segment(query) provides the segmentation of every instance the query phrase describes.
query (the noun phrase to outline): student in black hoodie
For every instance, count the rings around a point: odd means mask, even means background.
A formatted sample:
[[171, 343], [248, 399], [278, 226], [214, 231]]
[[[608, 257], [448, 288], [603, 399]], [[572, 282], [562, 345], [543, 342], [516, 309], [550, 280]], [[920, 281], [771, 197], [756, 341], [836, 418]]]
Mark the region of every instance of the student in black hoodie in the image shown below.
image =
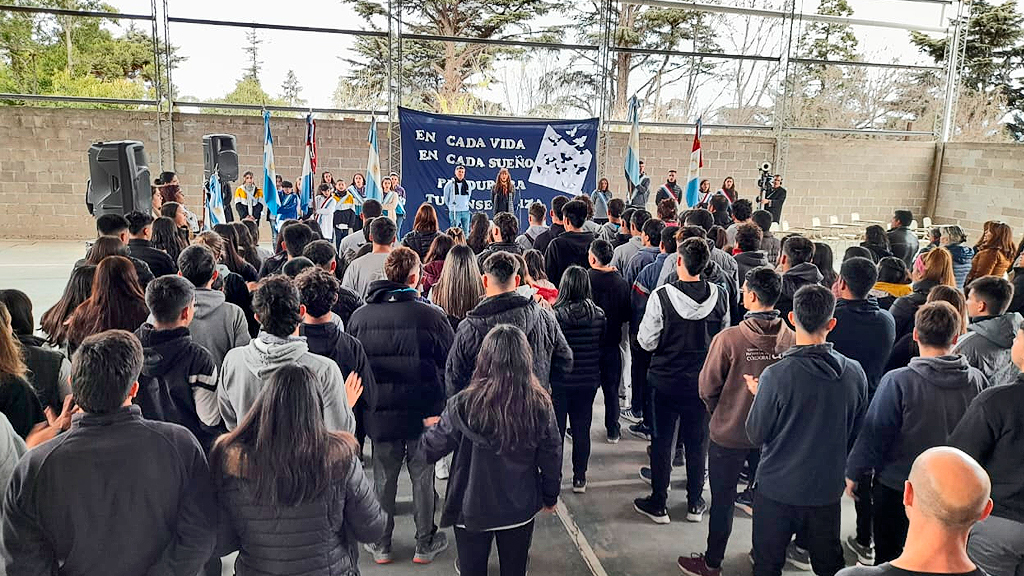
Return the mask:
[[588, 212], [588, 207], [583, 201], [575, 200], [565, 204], [562, 210], [563, 220], [565, 231], [557, 237], [552, 239], [545, 252], [546, 273], [550, 281], [557, 286], [565, 269], [572, 265], [576, 265], [585, 268], [589, 267], [588, 254], [589, 247], [594, 239], [594, 233], [582, 231]]
[[307, 245], [303, 252], [303, 256], [311, 261], [317, 267], [327, 272], [339, 281], [337, 289], [337, 300], [331, 309], [342, 321], [342, 328], [347, 325], [353, 312], [363, 304], [363, 300], [352, 291], [341, 287], [340, 282], [344, 274], [344, 264], [338, 256], [335, 248], [330, 242], [323, 240], [318, 240]]
[[443, 527], [454, 526], [458, 552], [456, 571], [464, 576], [486, 576], [492, 540], [497, 542], [501, 575], [524, 576], [529, 565], [529, 553], [536, 517], [541, 510], [552, 512], [557, 504], [561, 478], [562, 445], [550, 397], [534, 374], [531, 347], [522, 331], [512, 325], [499, 325], [490, 330], [479, 347], [479, 358], [468, 387], [450, 399], [436, 424], [426, 429], [420, 440], [420, 448], [431, 462], [455, 451], [440, 523]]
[[366, 409], [364, 416], [367, 435], [373, 440], [373, 462], [375, 491], [383, 509], [389, 514], [388, 525], [383, 538], [378, 543], [366, 546], [378, 564], [390, 563], [398, 477], [404, 461], [412, 481], [414, 516], [416, 527], [415, 563], [427, 564], [448, 547], [447, 536], [434, 525], [434, 459], [428, 459], [417, 445], [425, 427], [435, 423], [445, 404], [444, 372], [446, 359], [452, 345], [454, 334], [445, 314], [438, 308], [421, 300], [418, 289], [421, 271], [419, 257], [413, 250], [402, 246], [389, 254], [384, 264], [385, 279], [370, 283], [366, 304], [353, 313], [348, 331], [363, 344], [374, 374], [374, 387], [365, 387]]
[[[1021, 409], [1024, 404], [1024, 373], [1011, 384], [989, 388], [975, 398], [950, 436], [948, 443], [963, 450], [978, 460], [991, 477], [994, 506], [990, 517], [974, 526], [968, 542], [968, 554], [988, 575], [1021, 574], [1024, 564], [1021, 553], [1024, 548], [1024, 475], [1020, 474], [1024, 466], [1024, 413]], [[1024, 328], [1018, 328], [1011, 350], [1012, 361], [1018, 369], [1024, 371]]]
[[175, 424], [145, 420], [131, 399], [136, 395], [144, 354], [137, 338], [127, 331], [112, 330], [86, 337], [80, 344], [72, 362], [72, 389], [76, 404], [83, 413], [74, 417], [70, 430], [28, 452], [17, 464], [3, 503], [3, 559], [8, 574], [52, 574], [58, 565], [63, 574], [102, 574], [106, 576], [136, 576], [142, 574], [197, 574], [211, 555], [217, 539], [217, 507], [211, 475], [201, 446], [187, 429]]
[[533, 249], [538, 250], [541, 254], [545, 254], [548, 246], [553, 239], [565, 232], [562, 209], [570, 201], [567, 197], [560, 195], [552, 199], [550, 212], [552, 220], [551, 226], [536, 237], [533, 243]]
[[948, 302], [934, 302], [923, 305], [916, 314], [914, 336], [919, 345], [921, 357], [912, 359], [909, 366], [887, 373], [883, 378], [867, 413], [862, 431], [850, 454], [846, 468], [847, 489], [851, 496], [857, 488], [856, 481], [873, 469], [876, 476], [872, 491], [876, 566], [890, 561], [900, 556], [907, 533], [907, 518], [904, 511], [903, 492], [914, 459], [929, 448], [943, 445], [971, 402], [988, 384], [982, 372], [969, 366], [964, 357], [950, 353], [961, 332], [962, 318]]
[[[346, 333], [334, 321], [332, 311], [340, 285], [336, 278], [320, 268], [306, 269], [295, 278], [294, 283], [300, 294], [300, 302], [305, 308], [299, 335], [305, 338], [310, 353], [332, 359], [338, 366], [346, 380], [353, 371], [361, 377], [364, 390], [375, 386], [374, 376], [362, 344], [354, 337]], [[364, 397], [360, 397], [353, 409], [356, 420], [356, 437], [362, 447], [366, 436], [363, 415], [366, 401]], [[334, 249], [327, 243], [329, 248]]]
[[703, 490], [708, 428], [708, 416], [698, 390], [698, 378], [705, 361], [712, 338], [729, 325], [729, 304], [723, 290], [699, 276], [710, 260], [710, 251], [702, 238], [689, 238], [678, 244], [676, 257], [678, 280], [658, 288], [652, 293], [638, 331], [637, 340], [641, 347], [652, 354], [647, 378], [653, 390], [652, 411], [653, 438], [650, 471], [641, 470], [641, 476], [651, 481], [652, 496], [634, 499], [634, 510], [661, 525], [670, 522], [666, 506], [673, 451], [677, 436], [677, 425], [681, 427], [686, 455], [687, 481], [687, 521], [700, 522], [707, 507], [701, 495]]
[[136, 258], [146, 263], [155, 277], [177, 273], [177, 267], [173, 259], [165, 252], [152, 246], [151, 242], [153, 218], [150, 214], [135, 211], [128, 213], [125, 217], [129, 224], [128, 231], [129, 236], [127, 247], [129, 256]]
[[790, 327], [795, 329], [789, 318], [789, 314], [793, 309], [793, 303], [795, 294], [802, 286], [819, 284], [823, 277], [815, 265], [811, 262], [814, 251], [814, 242], [802, 236], [791, 236], [784, 241], [780, 258], [783, 282], [782, 293], [778, 302], [776, 308]]
[[[895, 322], [887, 311], [880, 309], [875, 299], [868, 296], [877, 279], [877, 268], [869, 258], [853, 257], [843, 263], [837, 283], [839, 295], [835, 310], [836, 327], [828, 334], [828, 341], [832, 343], [836, 351], [861, 364], [868, 381], [869, 402], [873, 396], [893, 348], [895, 336]], [[847, 540], [847, 544], [858, 556], [859, 562], [870, 565], [874, 562], [872, 540], [871, 471], [857, 481], [859, 490], [855, 503], [857, 515], [856, 535]]]
[[[763, 233], [759, 226], [752, 222], [745, 222], [736, 225], [735, 241], [739, 252], [734, 255], [738, 270], [738, 277], [742, 282], [746, 277], [747, 272], [755, 268], [769, 265], [766, 253], [760, 249]], [[745, 310], [741, 304], [733, 308], [732, 317], [732, 325], [737, 325], [742, 321]]]
[[618, 442], [621, 436], [621, 429], [619, 421], [620, 405], [618, 390], [622, 374], [623, 359], [620, 344], [623, 338], [623, 327], [629, 323], [630, 301], [631, 288], [616, 270], [610, 266], [613, 255], [612, 245], [604, 240], [595, 240], [591, 245], [589, 252], [590, 269], [588, 273], [594, 302], [603, 310], [606, 320], [606, 327], [601, 340], [600, 351], [601, 387], [605, 405], [605, 424], [608, 442], [613, 444]]
[[827, 288], [813, 284], [800, 288], [794, 296], [794, 310], [789, 313], [791, 322], [796, 325], [796, 345], [783, 354], [783, 358], [763, 371], [759, 379], [751, 379], [748, 384], [755, 396], [746, 424], [747, 436], [754, 445], [762, 445], [761, 461], [757, 469], [753, 524], [754, 576], [779, 576], [786, 561], [786, 550], [795, 532], [804, 531], [812, 565], [816, 574], [832, 576], [845, 565], [840, 538], [840, 513], [846, 455], [858, 433], [867, 404], [867, 378], [859, 364], [835, 351], [826, 336], [837, 325], [833, 316], [835, 298]]
[[564, 438], [567, 417], [572, 430], [573, 493], [584, 493], [586, 489], [586, 474], [590, 453], [590, 433], [593, 406], [597, 388], [601, 381], [601, 343], [606, 325], [606, 318], [603, 310], [594, 303], [589, 278], [586, 270], [577, 266], [570, 266], [563, 275], [557, 299], [553, 306], [556, 318], [573, 354], [573, 367], [571, 371], [552, 378], [552, 400], [554, 404], [560, 432]]
[[143, 346], [144, 360], [139, 381], [139, 392], [135, 399], [145, 418], [179, 424], [189, 429], [208, 453], [216, 438], [224, 431], [217, 402], [218, 369], [210, 353], [192, 340], [189, 328], [195, 313], [195, 289], [189, 281], [177, 275], [166, 275], [153, 280], [146, 289], [146, 302], [151, 314], [150, 321], [144, 324], [135, 332]]

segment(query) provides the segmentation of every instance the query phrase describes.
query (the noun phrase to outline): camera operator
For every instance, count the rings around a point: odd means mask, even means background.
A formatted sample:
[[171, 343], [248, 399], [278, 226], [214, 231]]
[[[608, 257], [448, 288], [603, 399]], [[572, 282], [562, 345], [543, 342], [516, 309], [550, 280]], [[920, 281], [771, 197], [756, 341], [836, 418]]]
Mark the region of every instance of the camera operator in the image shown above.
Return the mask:
[[772, 180], [770, 188], [762, 192], [760, 203], [763, 208], [772, 214], [773, 222], [780, 222], [783, 206], [786, 199], [787, 193], [786, 189], [782, 187], [782, 178], [780, 174], [775, 174]]

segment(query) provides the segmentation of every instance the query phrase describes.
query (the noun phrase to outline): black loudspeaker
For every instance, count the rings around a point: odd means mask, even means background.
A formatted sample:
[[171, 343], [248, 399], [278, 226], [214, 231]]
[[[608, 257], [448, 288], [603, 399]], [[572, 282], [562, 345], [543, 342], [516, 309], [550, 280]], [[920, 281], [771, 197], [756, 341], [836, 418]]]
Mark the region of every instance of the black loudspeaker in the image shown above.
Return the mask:
[[91, 146], [88, 152], [90, 171], [90, 179], [86, 196], [86, 204], [92, 214], [97, 217], [107, 214], [125, 215], [133, 210], [148, 213], [152, 211], [152, 196], [151, 177], [143, 144], [138, 141], [116, 141], [114, 142], [99, 142]]
[[222, 184], [236, 181], [238, 177], [238, 155], [235, 135], [225, 134], [210, 134], [203, 136], [204, 168], [204, 179], [208, 181], [215, 167]]

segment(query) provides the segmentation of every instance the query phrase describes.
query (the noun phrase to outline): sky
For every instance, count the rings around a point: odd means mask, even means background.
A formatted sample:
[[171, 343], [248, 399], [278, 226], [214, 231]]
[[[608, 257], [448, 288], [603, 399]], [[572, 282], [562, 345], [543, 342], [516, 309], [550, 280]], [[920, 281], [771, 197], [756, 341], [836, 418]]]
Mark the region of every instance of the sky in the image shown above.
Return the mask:
[[[313, 107], [331, 107], [333, 93], [339, 78], [345, 75], [348, 67], [343, 58], [354, 56], [351, 49], [354, 38], [346, 35], [260, 30], [261, 81], [265, 90], [276, 97], [281, 93], [281, 85], [289, 70], [294, 70], [302, 87], [301, 96]], [[178, 54], [186, 59], [173, 73], [173, 80], [180, 94], [206, 100], [220, 97], [231, 91], [248, 62], [245, 50], [247, 29], [173, 23], [169, 25], [171, 42], [180, 48]], [[282, 10], [283, 3], [255, 2], [248, 0], [170, 0], [170, 16], [353, 29], [366, 28], [352, 9], [339, 0], [292, 0], [286, 4], [288, 9]], [[849, 0], [856, 18], [891, 21], [927, 26], [943, 26], [942, 5], [908, 0]], [[907, 30], [857, 26], [855, 30], [867, 60], [916, 64], [931, 64], [910, 45]], [[122, 12], [149, 13], [150, 0], [107, 0]], [[797, 0], [797, 9], [811, 14], [817, 7], [818, 0]], [[720, 0], [722, 4], [737, 3], [741, 0]], [[764, 7], [777, 0], [764, 0]]]

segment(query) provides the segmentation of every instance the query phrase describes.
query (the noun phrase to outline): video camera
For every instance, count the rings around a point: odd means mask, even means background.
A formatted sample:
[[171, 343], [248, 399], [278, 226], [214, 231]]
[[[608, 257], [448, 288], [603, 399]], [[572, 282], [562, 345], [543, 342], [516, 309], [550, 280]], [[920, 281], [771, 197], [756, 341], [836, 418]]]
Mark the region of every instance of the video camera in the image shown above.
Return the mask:
[[773, 176], [771, 172], [772, 168], [772, 164], [768, 161], [764, 161], [759, 167], [760, 175], [758, 182], [758, 187], [760, 192], [757, 198], [759, 204], [766, 194], [772, 190]]

